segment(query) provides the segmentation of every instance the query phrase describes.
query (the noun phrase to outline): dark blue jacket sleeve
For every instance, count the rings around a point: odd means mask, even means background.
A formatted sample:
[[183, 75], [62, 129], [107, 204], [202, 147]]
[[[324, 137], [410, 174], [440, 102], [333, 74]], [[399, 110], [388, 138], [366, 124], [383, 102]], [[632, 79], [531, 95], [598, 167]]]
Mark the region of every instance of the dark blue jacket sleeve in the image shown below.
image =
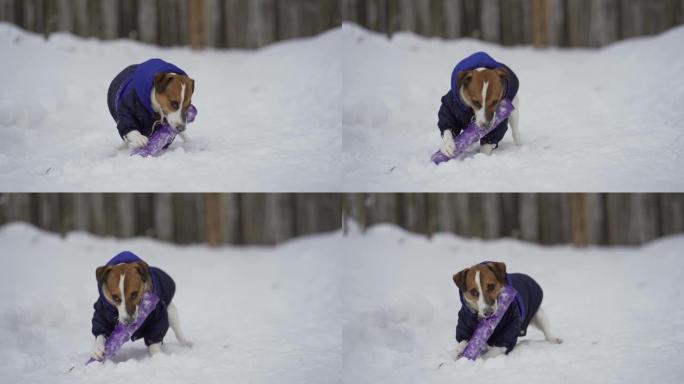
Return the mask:
[[462, 307], [459, 312], [458, 321], [456, 329], [456, 339], [458, 342], [470, 340], [477, 327], [477, 321], [473, 319], [473, 317], [466, 313], [466, 309]]
[[438, 125], [441, 135], [443, 135], [445, 130], [451, 130], [454, 136], [458, 135], [464, 127], [463, 124], [458, 117], [457, 107], [453, 100], [453, 95], [452, 91], [450, 91], [441, 98], [441, 106], [438, 113]]
[[166, 305], [159, 305], [146, 321], [145, 329], [142, 332], [144, 336], [144, 341], [146, 346], [153, 344], [162, 342], [168, 330], [169, 326], [167, 309]]
[[124, 138], [130, 132], [134, 130], [138, 130], [142, 131], [140, 123], [136, 117], [135, 104], [135, 100], [133, 100], [134, 94], [133, 92], [129, 92], [121, 101], [117, 113], [117, 128], [121, 137]]
[[488, 345], [492, 346], [503, 347], [507, 349], [506, 353], [510, 352], [515, 347], [520, 331], [521, 320], [517, 308], [513, 307], [512, 310], [507, 311], [499, 324], [499, 325], [488, 341]]
[[114, 328], [116, 324], [110, 319], [106, 316], [106, 311], [99, 299], [94, 305], [94, 312], [92, 320], [92, 334], [95, 336], [103, 335], [108, 338]]

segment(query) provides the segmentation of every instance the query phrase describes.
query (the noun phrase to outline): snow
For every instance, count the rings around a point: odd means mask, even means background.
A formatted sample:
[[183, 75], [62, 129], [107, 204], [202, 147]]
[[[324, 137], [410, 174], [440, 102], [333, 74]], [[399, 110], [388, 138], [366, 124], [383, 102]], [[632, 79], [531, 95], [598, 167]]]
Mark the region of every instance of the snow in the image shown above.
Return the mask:
[[[684, 108], [684, 83], [677, 80], [684, 76], [684, 27], [673, 29], [659, 36], [624, 41], [601, 49], [534, 49], [530, 47], [504, 47], [468, 39], [449, 41], [420, 37], [410, 33], [397, 33], [392, 38], [369, 32], [353, 24], [343, 24], [343, 139], [344, 189], [348, 191], [499, 191], [575, 191], [681, 191], [684, 187], [681, 169], [684, 164]], [[482, 49], [513, 69], [520, 79], [520, 131], [524, 145], [515, 147], [510, 130], [492, 156], [477, 153], [477, 147], [465, 159], [436, 166], [428, 160], [438, 148], [441, 140], [436, 123], [441, 98], [449, 89], [451, 73], [457, 62], [469, 54]]]
[[[334, 191], [339, 190], [341, 169], [338, 159], [341, 149], [341, 63], [339, 57], [341, 33], [338, 28], [313, 38], [287, 41], [256, 51], [191, 50], [187, 48], [163, 49], [125, 40], [105, 42], [77, 38], [67, 34], [52, 34], [48, 40], [0, 22], [0, 49], [2, 56], [0, 107], [0, 185], [15, 191], [205, 191], [209, 190], [252, 191]], [[106, 96], [110, 81], [124, 68], [152, 57], [160, 57], [178, 65], [197, 81], [193, 102], [199, 110], [197, 120], [188, 126], [189, 144], [177, 139], [166, 154], [156, 159], [130, 157], [128, 150], [119, 149], [121, 141], [107, 107]]]
[[[338, 247], [340, 232], [306, 237], [275, 247], [236, 247], [176, 246], [146, 239], [121, 240], [96, 237], [82, 233], [71, 233], [62, 238], [22, 224], [12, 224], [0, 228], [0, 244], [4, 272], [0, 282], [0, 382], [5, 383], [116, 383], [131, 382], [160, 383], [317, 383], [334, 382], [325, 378], [339, 377], [341, 366], [339, 287], [339, 260], [327, 250]], [[181, 348], [170, 329], [165, 339], [164, 354], [150, 357], [142, 341], [126, 343], [113, 362], [85, 365], [93, 338], [90, 332], [92, 306], [97, 297], [94, 268], [103, 264], [116, 253], [126, 249], [132, 250], [151, 264], [162, 268], [173, 277], [178, 287], [174, 301], [178, 309], [182, 328], [195, 345], [191, 348]]]
[[[546, 247], [509, 239], [490, 241], [460, 238], [450, 234], [439, 234], [430, 239], [387, 225], [371, 227], [365, 235], [353, 231], [345, 241], [343, 292], [343, 335], [344, 383], [354, 384], [375, 383], [491, 383], [498, 382], [531, 384], [553, 382], [568, 383], [681, 383], [684, 372], [681, 357], [684, 352], [684, 287], [679, 283], [684, 265], [680, 250], [684, 249], [684, 236], [665, 238], [638, 248], [617, 247], [609, 248], [592, 247], [579, 249], [568, 246]], [[510, 354], [488, 359], [452, 361], [447, 355], [455, 345], [455, 328], [460, 302], [452, 274], [484, 260], [505, 261], [509, 272], [521, 272], [532, 276], [544, 290], [543, 307], [550, 321], [551, 329], [565, 341], [561, 345], [545, 342], [541, 332], [531, 327]]]

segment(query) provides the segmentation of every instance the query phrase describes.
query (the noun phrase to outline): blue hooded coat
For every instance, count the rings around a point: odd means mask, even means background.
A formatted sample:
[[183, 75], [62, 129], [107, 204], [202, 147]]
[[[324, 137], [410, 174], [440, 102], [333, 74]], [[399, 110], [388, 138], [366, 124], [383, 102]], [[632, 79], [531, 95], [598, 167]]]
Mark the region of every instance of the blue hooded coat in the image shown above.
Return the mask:
[[[516, 346], [518, 336], [525, 336], [528, 325], [540, 307], [543, 297], [543, 292], [540, 286], [530, 277], [524, 274], [512, 273], [506, 276], [507, 283], [515, 288], [518, 293], [514, 301], [505, 313], [487, 342], [489, 346], [505, 347], [508, 353]], [[477, 314], [471, 311], [465, 303], [462, 292], [460, 298], [462, 306], [458, 314], [458, 321], [456, 329], [456, 340], [459, 342], [470, 339], [479, 324], [479, 320]]]
[[116, 76], [109, 86], [107, 100], [110, 113], [116, 122], [118, 131], [122, 139], [131, 131], [137, 130], [143, 135], [148, 137], [154, 132], [155, 124], [159, 119], [159, 115], [155, 113], [151, 104], [150, 96], [154, 83], [154, 78], [157, 73], [164, 72], [171, 72], [183, 75], [187, 74], [183, 70], [174, 65], [157, 58], [154, 58], [139, 64], [129, 66]]
[[[133, 341], [143, 338], [147, 346], [153, 344], [162, 342], [169, 326], [168, 320], [167, 307], [174, 295], [175, 291], [175, 284], [171, 277], [159, 268], [153, 267], [149, 267], [149, 274], [152, 290], [159, 298], [157, 305], [140, 327], [133, 335], [131, 339]], [[99, 299], [94, 304], [94, 312], [92, 320], [92, 332], [94, 336], [102, 335], [109, 337], [117, 324], [118, 310], [105, 299], [98, 282]], [[129, 251], [125, 251], [118, 254], [105, 265], [115, 265], [123, 263], [130, 263], [142, 261], [138, 256]]]
[[[497, 62], [485, 52], [477, 52], [460, 61], [452, 72], [451, 81], [451, 90], [441, 98], [441, 105], [438, 115], [438, 126], [443, 136], [445, 130], [451, 130], [454, 137], [467, 127], [474, 115], [471, 109], [461, 101], [459, 95], [458, 72], [467, 71], [483, 67], [489, 69], [503, 68], [507, 70], [509, 75], [506, 79], [504, 94], [504, 98], [512, 101], [517, 94], [519, 85], [518, 78], [512, 70], [503, 64]], [[508, 128], [508, 118], [500, 123], [497, 127], [481, 139], [481, 144], [493, 144], [498, 145], [498, 142], [502, 140]]]

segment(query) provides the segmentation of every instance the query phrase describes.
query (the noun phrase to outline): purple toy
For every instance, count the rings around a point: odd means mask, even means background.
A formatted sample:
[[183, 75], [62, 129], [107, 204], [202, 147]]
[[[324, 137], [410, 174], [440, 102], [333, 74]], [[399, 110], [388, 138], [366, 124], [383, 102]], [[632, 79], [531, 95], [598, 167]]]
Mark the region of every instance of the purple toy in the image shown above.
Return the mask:
[[[143, 157], [151, 156], [156, 157], [160, 155], [164, 149], [168, 147], [174, 140], [178, 133], [167, 123], [162, 123], [159, 127], [150, 137], [148, 141], [148, 144], [143, 147], [137, 148], [130, 155], [139, 155]], [[187, 123], [193, 122], [197, 114], [197, 109], [191, 104], [187, 112]]]
[[[125, 325], [121, 323], [118, 323], [106, 341], [104, 359], [111, 359], [119, 350], [126, 341], [130, 340], [132, 336], [140, 327], [149, 315], [155, 308], [159, 300], [157, 295], [147, 290], [143, 295], [139, 304], [137, 317], [132, 323]], [[86, 364], [99, 360], [91, 357]]]
[[517, 292], [511, 285], [505, 285], [501, 290], [498, 299], [498, 304], [496, 312], [492, 316], [481, 319], [478, 326], [463, 352], [461, 355], [471, 360], [475, 360], [482, 352], [486, 345], [487, 341], [494, 331], [496, 327], [511, 304], [514, 300]]
[[454, 139], [456, 148], [454, 156], [450, 157], [439, 151], [432, 155], [431, 160], [437, 165], [458, 157], [472, 145], [478, 141], [495, 128], [504, 120], [508, 118], [514, 109], [515, 109], [510, 101], [506, 99], [502, 99], [499, 104], [495, 113], [495, 115], [492, 119], [489, 126], [481, 129], [473, 122], [472, 122]]

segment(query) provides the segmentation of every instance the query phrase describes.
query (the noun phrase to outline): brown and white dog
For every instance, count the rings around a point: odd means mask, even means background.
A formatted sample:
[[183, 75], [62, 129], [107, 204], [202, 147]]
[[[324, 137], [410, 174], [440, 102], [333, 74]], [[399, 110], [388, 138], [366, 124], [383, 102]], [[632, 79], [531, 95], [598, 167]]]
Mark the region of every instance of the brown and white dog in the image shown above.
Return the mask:
[[104, 355], [106, 339], [111, 333], [117, 323], [128, 324], [134, 321], [138, 313], [138, 307], [143, 294], [148, 291], [153, 291], [159, 298], [158, 304], [139, 329], [134, 335], [134, 339], [143, 337], [151, 355], [161, 352], [161, 343], [169, 325], [173, 330], [180, 345], [189, 347], [193, 344], [185, 336], [181, 329], [177, 310], [172, 300], [175, 290], [175, 282], [161, 269], [150, 267], [131, 252], [122, 252], [114, 258], [107, 264], [96, 269], [96, 275], [100, 296], [94, 306], [95, 311], [92, 322], [92, 331], [95, 338], [91, 351], [91, 356], [100, 361]]
[[110, 84], [108, 91], [108, 104], [110, 112], [115, 121], [120, 135], [130, 146], [139, 147], [146, 145], [157, 123], [166, 122], [187, 141], [185, 132], [187, 121], [187, 112], [191, 103], [195, 88], [195, 81], [188, 76], [181, 68], [157, 58], [129, 66], [119, 73]]
[[504, 316], [489, 340], [490, 347], [483, 357], [487, 358], [506, 353], [513, 349], [518, 337], [525, 335], [528, 324], [532, 324], [544, 334], [546, 340], [553, 343], [562, 343], [561, 339], [555, 336], [550, 330], [548, 318], [541, 307], [543, 293], [540, 286], [530, 277], [523, 274], [506, 272], [506, 264], [501, 262], [484, 262], [462, 270], [453, 276], [453, 280], [460, 292], [461, 301], [464, 305], [459, 312], [459, 318], [456, 337], [459, 344], [453, 352], [455, 358], [459, 358], [467, 344], [478, 321], [495, 313], [498, 305], [498, 298], [503, 286], [509, 284], [513, 286], [518, 293], [517, 297], [524, 309], [520, 312], [517, 302], [512, 303], [507, 311], [515, 311], [509, 316]]
[[453, 139], [473, 121], [481, 128], [489, 125], [501, 100], [505, 98], [511, 102], [515, 108], [508, 120], [508, 124], [500, 124], [485, 135], [481, 141], [480, 151], [490, 155], [505, 135], [509, 124], [511, 128], [515, 145], [521, 144], [518, 126], [519, 118], [519, 100], [518, 95], [519, 81], [515, 73], [507, 66], [496, 61], [485, 52], [476, 52], [461, 60], [453, 70], [451, 80], [451, 89], [442, 99], [442, 105], [440, 109], [438, 126], [443, 139], [439, 151], [448, 156], [454, 156], [456, 147]]

